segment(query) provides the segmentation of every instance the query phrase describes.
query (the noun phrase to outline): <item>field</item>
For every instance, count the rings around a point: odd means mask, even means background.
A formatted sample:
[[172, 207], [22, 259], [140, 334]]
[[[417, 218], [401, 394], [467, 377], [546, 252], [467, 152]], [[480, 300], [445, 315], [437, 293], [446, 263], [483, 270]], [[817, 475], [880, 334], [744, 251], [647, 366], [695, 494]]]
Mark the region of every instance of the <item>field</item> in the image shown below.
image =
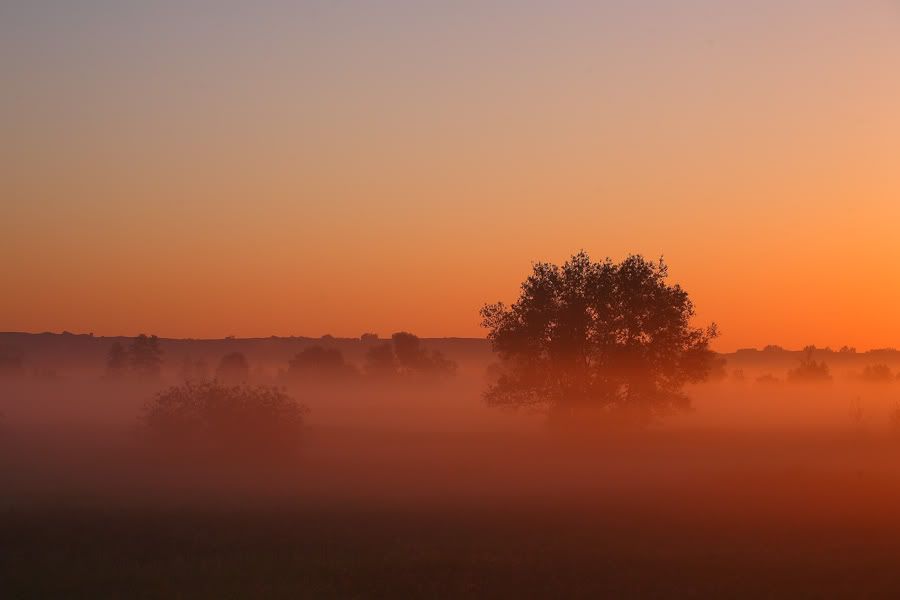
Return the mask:
[[[248, 453], [201, 460], [154, 446], [144, 437], [137, 415], [160, 384], [110, 383], [84, 373], [54, 380], [27, 378], [2, 382], [0, 445], [0, 577], [4, 598], [146, 598], [609, 597], [897, 597], [900, 587], [900, 442], [890, 424], [899, 384], [865, 384], [841, 372], [831, 385], [776, 385], [728, 380], [691, 388], [694, 410], [641, 432], [597, 431], [592, 425], [552, 427], [539, 415], [507, 413], [486, 408], [479, 395], [484, 384], [477, 367], [441, 384], [344, 384], [293, 386], [288, 390], [312, 410], [298, 452], [277, 456]], [[748, 374], [778, 370], [776, 365], [748, 366]]]

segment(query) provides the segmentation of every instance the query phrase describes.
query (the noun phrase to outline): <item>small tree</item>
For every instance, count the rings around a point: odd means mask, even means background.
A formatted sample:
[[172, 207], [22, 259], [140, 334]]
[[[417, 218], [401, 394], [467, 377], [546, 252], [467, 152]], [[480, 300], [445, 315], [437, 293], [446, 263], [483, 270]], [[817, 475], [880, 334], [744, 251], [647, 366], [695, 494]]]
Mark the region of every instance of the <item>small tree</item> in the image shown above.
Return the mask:
[[395, 376], [398, 371], [398, 366], [393, 347], [391, 343], [383, 343], [369, 349], [366, 353], [364, 370], [366, 375], [378, 378], [387, 378]]
[[297, 379], [310, 379], [317, 380], [329, 379], [333, 380], [354, 376], [356, 372], [353, 366], [345, 362], [342, 352], [335, 348], [325, 348], [321, 346], [311, 346], [298, 353], [294, 358], [290, 360], [287, 373], [290, 378]]
[[115, 341], [109, 349], [107, 356], [106, 369], [107, 377], [114, 379], [120, 378], [125, 374], [129, 364], [129, 358], [128, 353], [120, 341]]
[[864, 381], [874, 383], [885, 383], [890, 382], [894, 379], [894, 375], [890, 367], [884, 364], [876, 364], [874, 365], [867, 365], [863, 370], [861, 374], [861, 379]]
[[277, 449], [297, 442], [308, 410], [279, 388], [267, 386], [230, 386], [217, 381], [207, 382], [189, 382], [168, 388], [155, 396], [145, 407], [142, 419], [149, 432], [162, 441], [177, 448], [185, 444], [219, 453], [246, 453], [261, 450]]
[[816, 350], [815, 346], [810, 345], [805, 347], [803, 351], [804, 355], [797, 367], [788, 371], [787, 376], [787, 380], [792, 383], [826, 383], [832, 380], [829, 368], [825, 362], [817, 362], [814, 358]]
[[422, 346], [420, 338], [408, 332], [397, 332], [392, 335], [390, 342], [373, 347], [367, 351], [365, 372], [370, 375], [383, 378], [396, 376], [409, 377], [421, 377], [428, 378], [450, 376], [455, 374], [457, 367], [455, 362], [445, 358], [443, 354], [438, 351], [428, 351]]
[[160, 347], [158, 337], [154, 335], [148, 336], [144, 334], [140, 334], [132, 342], [129, 347], [128, 353], [130, 361], [130, 365], [135, 374], [143, 378], [150, 379], [154, 379], [159, 377], [161, 373], [162, 357], [162, 351]]
[[445, 358], [439, 351], [428, 351], [422, 347], [420, 338], [413, 334], [406, 332], [397, 332], [392, 335], [393, 348], [401, 374], [452, 375], [456, 370], [456, 363]]
[[501, 407], [530, 407], [544, 410], [557, 418], [594, 411], [609, 420], [644, 425], [656, 416], [689, 406], [689, 399], [681, 392], [685, 383], [702, 381], [708, 376], [713, 355], [708, 344], [717, 334], [715, 324], [704, 330], [690, 326], [695, 307], [682, 287], [665, 283], [669, 271], [661, 259], [654, 263], [634, 254], [617, 264], [609, 260], [594, 263], [583, 250], [561, 266], [548, 263], [534, 263], [532, 274], [523, 282], [519, 299], [509, 307], [501, 303], [485, 305], [480, 313], [493, 348], [503, 362], [504, 374], [485, 392], [488, 404]]

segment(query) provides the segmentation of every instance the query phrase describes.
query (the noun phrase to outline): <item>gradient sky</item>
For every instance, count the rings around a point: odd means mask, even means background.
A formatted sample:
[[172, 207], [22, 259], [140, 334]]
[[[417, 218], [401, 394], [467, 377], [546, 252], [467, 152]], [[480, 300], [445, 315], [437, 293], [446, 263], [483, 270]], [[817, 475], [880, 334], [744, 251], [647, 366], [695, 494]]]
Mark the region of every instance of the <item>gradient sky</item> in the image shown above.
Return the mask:
[[0, 330], [46, 330], [195, 337], [388, 333], [404, 328], [426, 336], [480, 336], [477, 311], [485, 301], [512, 300], [532, 260], [561, 260], [583, 247], [596, 257], [664, 254], [673, 274], [694, 296], [700, 323], [715, 319], [723, 331], [718, 350], [766, 344], [900, 346], [900, 3], [895, 0], [671, 0], [603, 2], [466, 1], [182, 2], [7, 0], [0, 5], [0, 281]]

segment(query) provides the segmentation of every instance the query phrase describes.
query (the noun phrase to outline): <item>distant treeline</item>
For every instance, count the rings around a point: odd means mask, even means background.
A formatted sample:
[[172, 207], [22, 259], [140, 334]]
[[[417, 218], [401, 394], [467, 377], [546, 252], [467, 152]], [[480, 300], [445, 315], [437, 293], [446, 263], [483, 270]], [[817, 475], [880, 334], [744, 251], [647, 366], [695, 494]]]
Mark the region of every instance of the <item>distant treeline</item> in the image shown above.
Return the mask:
[[[379, 373], [442, 370], [439, 360], [429, 367], [427, 360], [411, 357], [401, 348], [402, 359], [383, 348], [394, 341], [367, 332], [357, 338], [343, 338], [327, 335], [317, 338], [299, 336], [258, 338], [177, 339], [148, 336], [163, 354], [159, 369], [176, 377], [190, 373], [194, 378], [213, 377], [223, 357], [233, 354], [243, 355], [251, 371], [263, 364], [286, 375], [303, 371], [342, 372], [373, 376]], [[95, 336], [91, 334], [0, 332], [0, 377], [32, 376], [44, 379], [52, 379], [78, 372], [106, 374], [112, 347], [118, 345], [116, 364], [128, 365], [134, 358], [127, 356], [129, 348], [136, 338]], [[895, 378], [900, 368], [900, 349], [883, 348], [860, 351], [853, 347], [788, 349], [773, 344], [759, 349], [747, 348], [728, 353], [716, 353], [721, 362], [711, 375], [712, 380], [744, 377], [749, 380], [763, 379], [763, 383], [790, 379], [788, 375], [806, 356], [833, 369], [853, 369], [862, 380], [883, 381]], [[482, 368], [495, 360], [488, 340], [476, 338], [417, 338], [421, 349], [427, 348], [445, 360], [458, 365], [463, 362]], [[151, 360], [138, 358], [138, 369], [152, 376], [156, 370]]]

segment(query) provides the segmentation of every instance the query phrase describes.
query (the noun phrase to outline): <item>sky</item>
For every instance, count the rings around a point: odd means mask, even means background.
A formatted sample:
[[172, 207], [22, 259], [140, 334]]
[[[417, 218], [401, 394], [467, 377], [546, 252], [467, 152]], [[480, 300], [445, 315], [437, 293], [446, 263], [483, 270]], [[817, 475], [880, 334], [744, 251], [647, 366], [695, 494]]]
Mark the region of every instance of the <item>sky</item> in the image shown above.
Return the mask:
[[715, 321], [723, 332], [713, 347], [724, 351], [763, 344], [900, 347], [900, 3], [896, 0], [633, 0], [617, 2], [460, 1], [180, 2], [6, 0], [0, 11], [0, 331], [62, 331], [195, 337], [388, 333], [405, 329], [426, 336], [483, 336], [477, 311], [485, 302], [512, 301], [533, 260], [561, 261], [583, 248], [596, 258], [665, 255], [672, 279], [686, 287], [698, 308], [697, 324]]

